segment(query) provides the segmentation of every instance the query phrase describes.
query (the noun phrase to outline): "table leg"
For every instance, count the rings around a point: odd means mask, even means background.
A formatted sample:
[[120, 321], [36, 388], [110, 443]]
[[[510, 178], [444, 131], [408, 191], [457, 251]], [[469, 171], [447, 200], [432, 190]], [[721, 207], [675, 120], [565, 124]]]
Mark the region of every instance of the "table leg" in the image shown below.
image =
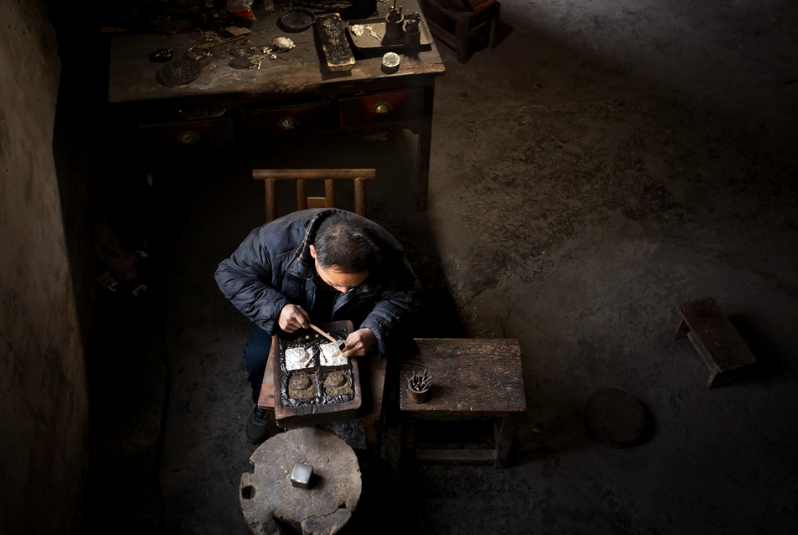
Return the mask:
[[424, 88], [424, 117], [419, 127], [417, 146], [417, 189], [416, 194], [417, 208], [420, 212], [426, 210], [427, 205], [429, 174], [431, 148], [432, 116], [434, 100], [434, 86]]
[[510, 415], [500, 419], [495, 425], [496, 459], [495, 468], [506, 468], [508, 460], [515, 428], [515, 415]]
[[416, 441], [417, 415], [414, 413], [407, 413], [403, 415], [402, 424], [402, 450], [401, 455], [402, 463], [405, 468], [409, 468], [414, 465], [416, 453]]
[[382, 427], [380, 418], [373, 419], [369, 418], [370, 419], [364, 419], [364, 424], [367, 447], [373, 459], [377, 460], [381, 460], [381, 445]]

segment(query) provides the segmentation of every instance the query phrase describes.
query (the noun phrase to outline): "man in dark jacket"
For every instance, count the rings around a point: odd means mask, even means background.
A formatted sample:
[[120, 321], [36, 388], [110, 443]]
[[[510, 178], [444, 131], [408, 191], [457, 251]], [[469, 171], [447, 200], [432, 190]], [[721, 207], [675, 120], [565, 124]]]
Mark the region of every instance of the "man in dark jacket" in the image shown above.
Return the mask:
[[391, 336], [406, 324], [419, 307], [420, 285], [397, 240], [380, 226], [360, 216], [337, 209], [316, 209], [302, 211], [280, 218], [252, 231], [230, 258], [221, 262], [215, 274], [217, 284], [227, 299], [255, 325], [243, 354], [256, 406], [247, 424], [247, 438], [254, 443], [259, 443], [269, 436], [265, 412], [256, 407], [273, 335], [278, 329], [289, 333], [308, 325], [350, 319], [357, 329], [345, 340], [344, 356], [364, 356], [375, 344], [382, 355], [386, 352]]

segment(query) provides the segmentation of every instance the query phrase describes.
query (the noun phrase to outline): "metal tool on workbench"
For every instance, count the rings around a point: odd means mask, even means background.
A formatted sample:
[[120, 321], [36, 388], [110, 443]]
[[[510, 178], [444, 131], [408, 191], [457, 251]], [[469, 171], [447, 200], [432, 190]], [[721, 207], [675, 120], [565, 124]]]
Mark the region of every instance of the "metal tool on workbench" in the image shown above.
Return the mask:
[[340, 342], [323, 330], [316, 326], [311, 323], [310, 327], [318, 333], [333, 343], [338, 347], [339, 351], [343, 351], [345, 347], [345, 342]]
[[404, 18], [402, 14], [403, 7], [399, 6], [398, 12], [396, 8], [396, 0], [394, 0], [394, 3], [385, 18], [385, 39], [396, 41], [395, 40], [400, 40], [404, 32], [403, 27], [402, 29]]

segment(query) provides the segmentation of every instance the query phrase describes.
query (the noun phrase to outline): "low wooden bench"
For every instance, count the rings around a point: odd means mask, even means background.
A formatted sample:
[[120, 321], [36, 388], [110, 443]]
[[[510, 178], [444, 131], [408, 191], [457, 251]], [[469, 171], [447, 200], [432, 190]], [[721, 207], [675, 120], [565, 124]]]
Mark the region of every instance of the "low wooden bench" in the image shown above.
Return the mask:
[[[519, 341], [511, 339], [415, 339], [417, 353], [408, 357], [401, 365], [400, 390], [400, 408], [404, 414], [403, 456], [410, 461], [429, 461], [492, 462], [497, 469], [507, 466], [514, 431], [516, 416], [526, 411], [526, 403]], [[416, 447], [416, 428], [418, 419], [486, 419], [493, 419], [495, 445], [494, 449], [420, 449]], [[433, 380], [429, 401], [418, 404], [409, 399], [404, 375], [426, 368]]]
[[747, 345], [713, 298], [703, 299], [678, 305], [677, 308], [682, 318], [675, 334], [676, 339], [688, 337], [710, 371], [710, 375], [706, 385], [711, 388], [726, 384], [737, 379], [741, 372], [757, 361]]

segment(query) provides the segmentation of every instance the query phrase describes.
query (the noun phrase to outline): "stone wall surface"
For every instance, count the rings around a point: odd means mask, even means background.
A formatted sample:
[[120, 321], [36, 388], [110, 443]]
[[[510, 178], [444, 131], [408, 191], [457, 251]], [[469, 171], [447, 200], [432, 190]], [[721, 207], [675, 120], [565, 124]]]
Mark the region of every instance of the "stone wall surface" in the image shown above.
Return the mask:
[[84, 351], [68, 257], [59, 189], [53, 158], [53, 128], [61, 65], [57, 53], [57, 42], [43, 2], [8, 0], [0, 2], [0, 113], [0, 460], [0, 530], [4, 533], [72, 533], [76, 529], [88, 459], [88, 401]]

